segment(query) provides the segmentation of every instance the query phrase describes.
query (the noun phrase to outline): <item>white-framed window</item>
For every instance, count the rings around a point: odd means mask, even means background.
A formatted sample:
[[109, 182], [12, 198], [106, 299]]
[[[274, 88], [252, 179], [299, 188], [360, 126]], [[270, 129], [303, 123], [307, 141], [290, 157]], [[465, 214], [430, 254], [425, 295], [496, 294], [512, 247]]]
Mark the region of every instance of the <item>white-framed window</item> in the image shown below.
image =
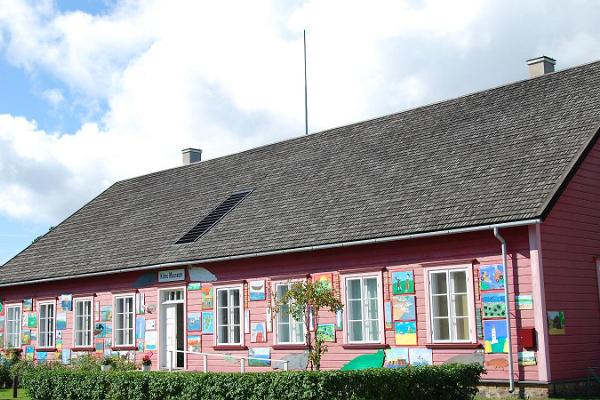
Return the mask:
[[344, 279], [345, 301], [345, 310], [346, 342], [350, 344], [355, 343], [382, 343], [384, 339], [383, 330], [382, 312], [383, 300], [381, 277], [381, 273], [374, 274], [346, 276]]
[[38, 303], [38, 336], [38, 347], [43, 348], [53, 348], [55, 345], [55, 327], [56, 317], [55, 313], [56, 309], [56, 301], [51, 302], [42, 302]]
[[80, 299], [74, 299], [73, 305], [74, 331], [74, 339], [73, 343], [74, 347], [93, 347], [93, 331], [94, 327], [93, 322], [93, 300], [90, 298], [82, 298]]
[[216, 323], [217, 327], [216, 334], [216, 341], [217, 345], [243, 345], [243, 339], [242, 323], [243, 313], [243, 286], [230, 287], [216, 288]]
[[21, 323], [22, 307], [19, 303], [18, 305], [7, 305], [6, 310], [6, 334], [5, 341], [6, 341], [5, 348], [21, 348]]
[[[305, 324], [304, 320], [296, 320], [289, 312], [290, 304], [281, 305], [281, 306], [276, 316], [275, 333], [277, 344], [306, 344], [305, 331]], [[295, 282], [276, 282], [274, 285], [274, 290], [276, 295], [276, 299], [281, 299], [294, 283]]]
[[426, 271], [429, 299], [429, 320], [430, 336], [433, 343], [460, 342], [472, 342], [474, 338], [473, 330], [474, 324], [474, 302], [472, 290], [472, 273], [471, 266], [458, 268], [433, 269]]
[[134, 346], [135, 342], [135, 297], [132, 293], [131, 294], [123, 295], [114, 296], [113, 333], [113, 342], [115, 347], [126, 347]]

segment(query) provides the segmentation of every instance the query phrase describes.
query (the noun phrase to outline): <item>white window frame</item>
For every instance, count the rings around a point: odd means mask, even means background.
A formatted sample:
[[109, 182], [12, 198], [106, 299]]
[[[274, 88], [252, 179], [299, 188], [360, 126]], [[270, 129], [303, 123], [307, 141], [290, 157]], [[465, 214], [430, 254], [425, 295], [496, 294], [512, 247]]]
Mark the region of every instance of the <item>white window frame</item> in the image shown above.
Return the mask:
[[[342, 275], [342, 300], [344, 307], [343, 317], [344, 339], [344, 344], [358, 345], [365, 344], [385, 344], [385, 336], [384, 313], [383, 281], [382, 272], [375, 272], [373, 273], [366, 273], [346, 274]], [[349, 341], [348, 317], [349, 315], [347, 304], [348, 304], [347, 280], [352, 279], [364, 279], [366, 278], [377, 278], [377, 291], [378, 299], [377, 304], [378, 316], [379, 340], [375, 341], [364, 340], [362, 341]], [[365, 319], [363, 318], [363, 337], [366, 337], [365, 332], [366, 328], [365, 323]], [[365, 305], [363, 301], [363, 317], [366, 314], [364, 309]], [[361, 297], [362, 295], [362, 283], [361, 285]]]
[[[213, 286], [214, 294], [214, 305], [213, 309], [214, 327], [214, 342], [215, 346], [244, 346], [245, 340], [245, 304], [244, 299], [245, 293], [243, 284], [234, 285]], [[233, 342], [221, 343], [219, 339], [219, 315], [218, 310], [219, 304], [218, 295], [220, 290], [235, 290], [239, 290], [240, 312], [240, 342]], [[232, 331], [232, 327], [230, 327], [230, 338]]]
[[[5, 331], [5, 340], [4, 347], [5, 349], [12, 348], [21, 348], [22, 344], [22, 340], [21, 336], [22, 330], [22, 326], [23, 310], [22, 303], [17, 303], [13, 304], [6, 304], [6, 316], [5, 322], [6, 326]], [[8, 311], [12, 308], [17, 308], [19, 311], [19, 317], [16, 325], [17, 329], [17, 341], [18, 345], [14, 347], [8, 347], [9, 339], [10, 334], [8, 330]]]
[[[297, 341], [281, 342], [279, 339], [279, 332], [278, 334], [279, 324], [278, 322], [279, 318], [279, 313], [275, 313], [275, 319], [273, 329], [275, 340], [275, 345], [306, 345], [306, 334], [305, 330], [306, 328], [304, 319], [301, 321], [303, 333], [302, 337], [302, 341]], [[285, 285], [289, 288], [295, 283], [304, 281], [301, 279], [294, 279], [296, 280], [280, 281], [272, 281], [272, 293], [277, 294], [277, 287], [281, 285]], [[293, 334], [294, 329], [292, 324], [290, 323], [290, 338], [295, 337]], [[290, 321], [293, 319], [290, 314]], [[275, 301], [275, 295], [274, 298]]]
[[[135, 293], [127, 293], [125, 294], [121, 294], [113, 295], [113, 316], [112, 321], [113, 333], [112, 344], [114, 348], [132, 348], [136, 346], [136, 312], [135, 297]], [[131, 343], [120, 343], [120, 344], [116, 342], [117, 334], [116, 335], [117, 329], [116, 321], [117, 317], [117, 309], [116, 304], [118, 300], [127, 298], [132, 298], [132, 309], [130, 313], [132, 314], [132, 324]]]
[[[56, 341], [56, 315], [57, 309], [56, 300], [50, 301], [41, 301], [37, 303], [37, 317], [38, 345], [38, 349], [54, 349]], [[51, 332], [46, 333], [51, 333], [50, 337], [50, 343], [46, 343], [46, 345], [41, 345], [42, 339], [42, 320], [41, 316], [42, 308], [52, 306], [53, 311], [53, 315], [51, 328]], [[46, 313], [47, 316], [47, 310]]]
[[[460, 265], [453, 265], [434, 267], [424, 269], [425, 281], [425, 289], [427, 312], [427, 333], [428, 343], [432, 344], [471, 343], [477, 343], [475, 312], [475, 302], [473, 284], [473, 268], [472, 264], [462, 264]], [[451, 325], [450, 340], [436, 340], [434, 337], [434, 330], [432, 304], [431, 291], [430, 287], [431, 281], [431, 274], [434, 273], [444, 272], [445, 271], [449, 279], [450, 272], [462, 271], [466, 271], [466, 281], [468, 306], [469, 338], [464, 340], [455, 339], [456, 335], [456, 327], [455, 323]], [[448, 295], [449, 318], [452, 323], [453, 307], [453, 303], [450, 298], [450, 290], [448, 290], [447, 297]], [[451, 288], [451, 281], [447, 279], [448, 288]]]
[[[81, 298], [73, 298], [73, 337], [72, 344], [74, 348], [94, 348], [94, 336], [95, 320], [94, 297], [83, 297]], [[77, 302], [90, 302], [91, 305], [89, 337], [90, 337], [90, 344], [88, 345], [77, 343], [77, 332], [80, 330], [77, 330]], [[85, 330], [81, 330], [80, 332], [85, 332]]]

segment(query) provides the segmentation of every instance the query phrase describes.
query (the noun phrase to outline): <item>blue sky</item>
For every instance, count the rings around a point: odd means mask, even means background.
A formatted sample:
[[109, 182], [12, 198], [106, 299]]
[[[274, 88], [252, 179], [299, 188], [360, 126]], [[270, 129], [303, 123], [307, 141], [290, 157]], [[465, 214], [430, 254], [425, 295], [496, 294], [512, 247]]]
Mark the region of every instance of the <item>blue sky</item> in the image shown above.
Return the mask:
[[0, 4], [0, 265], [117, 180], [179, 165], [181, 148], [201, 147], [205, 158], [211, 158], [303, 134], [302, 29], [308, 32], [309, 119], [312, 132], [402, 110], [527, 78], [525, 59], [545, 54], [556, 58], [558, 70], [600, 59], [600, 7], [595, 0], [544, 1], [486, 0], [327, 1], [263, 1], [179, 2], [168, 0], [38, 0], [3, 0]]

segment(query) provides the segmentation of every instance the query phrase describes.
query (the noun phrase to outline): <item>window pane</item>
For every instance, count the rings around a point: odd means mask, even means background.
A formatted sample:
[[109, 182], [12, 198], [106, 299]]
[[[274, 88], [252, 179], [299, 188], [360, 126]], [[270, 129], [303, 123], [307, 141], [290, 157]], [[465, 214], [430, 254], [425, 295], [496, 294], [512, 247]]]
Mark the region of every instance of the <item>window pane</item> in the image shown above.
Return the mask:
[[360, 286], [361, 284], [359, 279], [351, 279], [347, 280], [347, 282], [348, 300], [356, 299], [360, 300], [361, 298], [361, 288]]
[[222, 343], [228, 343], [229, 341], [228, 328], [229, 327], [225, 325], [221, 325], [218, 329], [219, 336], [218, 337], [219, 341], [217, 342]]
[[228, 325], [228, 312], [227, 308], [219, 308], [218, 311], [218, 323], [221, 325]]
[[364, 279], [366, 290], [366, 295], [368, 299], [376, 299], [377, 297], [377, 279], [375, 278], [367, 278], [369, 279]]
[[463, 294], [459, 295], [455, 295], [454, 298], [454, 308], [455, 316], [463, 317], [467, 317], [468, 315], [468, 298], [466, 294]]
[[280, 343], [286, 343], [290, 342], [290, 328], [289, 324], [278, 324], [277, 331], [278, 335], [278, 339]]
[[218, 306], [221, 307], [227, 307], [228, 303], [228, 292], [225, 290], [219, 290], [218, 293], [219, 293], [218, 298]]
[[234, 331], [234, 339], [233, 343], [239, 343], [241, 342], [240, 338], [241, 339], [240, 335], [241, 333], [241, 326], [237, 325], [239, 326], [235, 326]]
[[294, 340], [295, 343], [304, 343], [305, 338], [304, 337], [304, 325], [302, 322], [298, 322], [292, 325], [295, 327], [294, 332], [295, 333]]
[[361, 321], [357, 321], [355, 322], [350, 322], [348, 323], [349, 335], [349, 340], [352, 341], [363, 341], [362, 323]]
[[380, 321], [376, 320], [374, 321], [370, 321], [369, 324], [369, 336], [370, 334], [369, 340], [372, 341], [379, 341], [379, 322]]
[[370, 319], [378, 319], [378, 300], [376, 297], [375, 299], [369, 300], [368, 303], [368, 313], [367, 318]]
[[436, 317], [447, 317], [448, 315], [448, 304], [446, 295], [443, 295], [439, 296], [433, 296], [432, 299], [432, 308], [433, 316]]
[[240, 300], [239, 289], [233, 289], [235, 290], [231, 290], [232, 296], [232, 302], [235, 307], [239, 307], [240, 305]]
[[432, 273], [431, 276], [431, 288], [432, 294], [446, 294], [447, 292], [447, 287], [446, 274], [445, 272], [443, 273]]
[[467, 293], [466, 272], [464, 271], [453, 271], [452, 273], [451, 271], [453, 283], [453, 292], [456, 293]]
[[456, 339], [459, 340], [468, 340], [470, 335], [469, 334], [469, 322], [468, 318], [457, 318], [456, 321], [457, 335]]
[[348, 308], [348, 319], [351, 320], [362, 320], [362, 304], [360, 300], [356, 300], [352, 301], [349, 301]]
[[437, 340], [450, 340], [449, 325], [449, 320], [444, 318], [442, 319], [435, 318], [437, 319], [434, 319], [434, 339]]

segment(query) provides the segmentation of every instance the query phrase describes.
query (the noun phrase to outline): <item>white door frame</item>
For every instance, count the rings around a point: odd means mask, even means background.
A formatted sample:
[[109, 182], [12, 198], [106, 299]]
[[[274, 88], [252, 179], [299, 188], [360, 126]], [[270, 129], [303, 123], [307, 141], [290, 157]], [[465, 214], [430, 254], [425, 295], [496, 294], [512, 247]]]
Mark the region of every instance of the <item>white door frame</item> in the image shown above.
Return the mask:
[[[186, 349], [187, 337], [187, 297], [186, 286], [179, 286], [175, 287], [166, 287], [157, 289], [158, 315], [157, 327], [158, 333], [158, 341], [157, 345], [159, 362], [158, 363], [159, 369], [162, 369], [163, 367], [162, 352], [163, 333], [162, 314], [163, 305], [162, 298], [162, 293], [175, 290], [181, 290], [183, 294], [183, 300], [170, 302], [167, 304], [183, 304], [183, 334], [184, 350]], [[184, 353], [184, 360], [183, 369], [187, 370], [187, 354]]]

